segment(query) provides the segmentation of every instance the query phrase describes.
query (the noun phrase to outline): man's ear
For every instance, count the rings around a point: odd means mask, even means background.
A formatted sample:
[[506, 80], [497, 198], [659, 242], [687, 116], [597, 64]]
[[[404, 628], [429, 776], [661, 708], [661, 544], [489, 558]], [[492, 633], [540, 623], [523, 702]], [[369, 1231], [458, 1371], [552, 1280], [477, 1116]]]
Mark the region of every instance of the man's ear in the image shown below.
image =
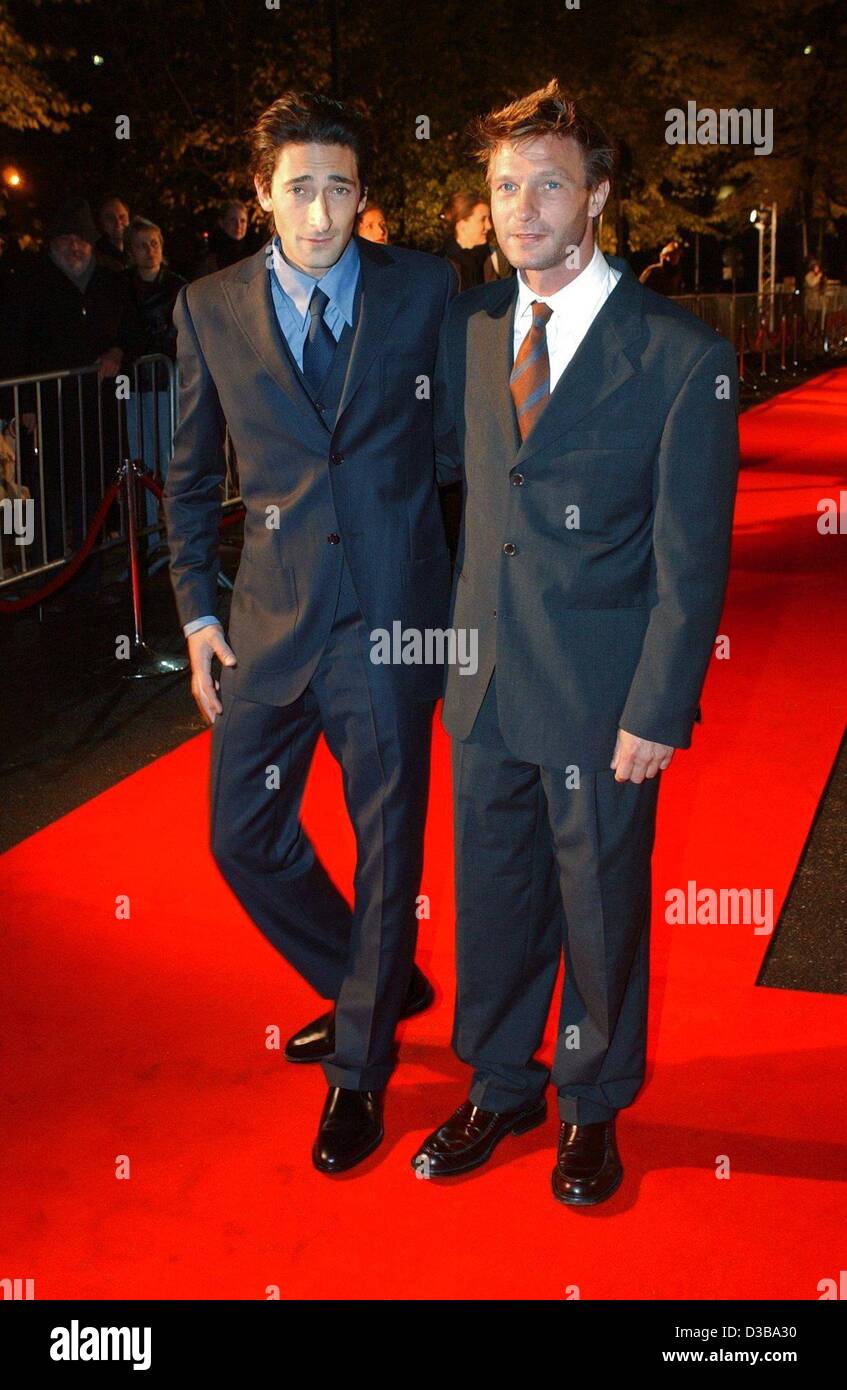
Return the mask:
[[588, 212], [590, 216], [595, 217], [599, 216], [602, 212], [608, 198], [610, 191], [610, 183], [607, 179], [599, 183], [589, 194]]
[[365, 186], [362, 191], [361, 197], [357, 207], [357, 216], [360, 216], [364, 210], [367, 203], [368, 188]]
[[273, 207], [271, 198], [261, 182], [257, 174], [254, 178], [254, 185], [259, 203], [264, 212], [271, 212]]

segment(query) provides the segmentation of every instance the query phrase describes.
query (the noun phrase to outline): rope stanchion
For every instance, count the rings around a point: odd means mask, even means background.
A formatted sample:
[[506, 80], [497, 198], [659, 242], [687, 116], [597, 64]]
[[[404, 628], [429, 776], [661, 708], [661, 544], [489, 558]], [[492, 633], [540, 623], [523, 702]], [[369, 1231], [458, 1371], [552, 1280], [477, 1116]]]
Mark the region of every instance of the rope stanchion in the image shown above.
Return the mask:
[[140, 481], [156, 494], [161, 495], [161, 488], [140, 468], [135, 460], [126, 458], [123, 462], [120, 472], [126, 503], [129, 572], [133, 614], [133, 641], [127, 658], [120, 658], [121, 674], [127, 679], [144, 679], [152, 676], [178, 673], [188, 669], [190, 662], [186, 656], [172, 656], [156, 653], [143, 639], [141, 592], [136, 513], [136, 481]]
[[[190, 663], [188, 656], [174, 656], [157, 653], [144, 641], [141, 593], [141, 580], [138, 551], [137, 488], [138, 482], [161, 502], [164, 494], [161, 485], [139, 465], [138, 461], [127, 458], [123, 462], [114, 481], [109, 485], [92, 519], [80, 548], [52, 578], [28, 594], [13, 600], [0, 598], [0, 616], [18, 614], [41, 603], [68, 583], [89, 557], [97, 537], [116, 498], [120, 496], [126, 505], [128, 564], [133, 617], [133, 633], [129, 653], [120, 658], [120, 674], [127, 679], [144, 679], [152, 676], [177, 674], [188, 670]], [[244, 518], [245, 510], [242, 504], [221, 520], [219, 526], [220, 531]]]

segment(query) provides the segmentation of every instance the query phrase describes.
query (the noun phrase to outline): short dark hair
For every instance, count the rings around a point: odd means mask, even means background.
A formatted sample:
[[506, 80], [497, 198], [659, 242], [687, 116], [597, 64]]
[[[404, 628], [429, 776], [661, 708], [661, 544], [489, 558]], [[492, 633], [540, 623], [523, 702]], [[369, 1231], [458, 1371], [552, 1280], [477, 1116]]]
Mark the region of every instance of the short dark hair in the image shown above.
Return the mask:
[[249, 172], [268, 193], [280, 151], [288, 143], [304, 144], [341, 145], [352, 149], [356, 159], [357, 171], [362, 190], [367, 186], [371, 145], [369, 124], [364, 114], [355, 107], [321, 94], [288, 92], [277, 99], [260, 116], [248, 134], [250, 149]]
[[501, 143], [527, 140], [548, 134], [572, 138], [581, 146], [587, 187], [593, 189], [607, 179], [611, 184], [615, 161], [613, 145], [606, 133], [561, 88], [555, 77], [545, 87], [475, 120], [470, 130], [477, 146], [477, 158], [486, 165], [487, 177], [494, 152]]

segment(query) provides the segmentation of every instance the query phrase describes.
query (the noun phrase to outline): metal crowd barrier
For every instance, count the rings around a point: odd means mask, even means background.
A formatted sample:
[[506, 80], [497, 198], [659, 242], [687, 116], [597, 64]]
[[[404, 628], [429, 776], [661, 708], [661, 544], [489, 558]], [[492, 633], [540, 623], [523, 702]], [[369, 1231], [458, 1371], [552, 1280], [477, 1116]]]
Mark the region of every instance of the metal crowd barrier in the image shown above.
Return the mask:
[[749, 400], [778, 381], [801, 376], [815, 363], [844, 354], [847, 349], [847, 290], [839, 284], [830, 284], [824, 293], [778, 290], [767, 294], [701, 294], [674, 297], [674, 301], [698, 316], [733, 344], [737, 357], [743, 399]]
[[[160, 353], [140, 357], [128, 372], [118, 373], [130, 378], [129, 399], [118, 397], [115, 378], [100, 382], [96, 365], [0, 380], [0, 593], [14, 590], [27, 581], [53, 575], [78, 551], [94, 514], [126, 458], [131, 460], [161, 488], [166, 478], [178, 419], [177, 372], [171, 359]], [[159, 549], [165, 555], [165, 532], [154, 493], [143, 489], [133, 530], [137, 539], [147, 547], [148, 559]], [[103, 553], [128, 544], [130, 536], [124, 494], [112, 506], [91, 553]], [[227, 471], [222, 500], [226, 515], [240, 505], [235, 460], [226, 440]], [[20, 544], [24, 528], [13, 534], [7, 517], [27, 518], [26, 543]]]
[[739, 349], [743, 334], [748, 346], [754, 343], [764, 322], [769, 332], [774, 333], [784, 317], [789, 326], [789, 335], [793, 336], [793, 320], [801, 320], [808, 336], [817, 338], [825, 354], [843, 346], [844, 315], [847, 310], [847, 288], [833, 283], [824, 293], [812, 294], [780, 289], [762, 296], [754, 292], [740, 294], [718, 293], [675, 296], [674, 301], [699, 317]]

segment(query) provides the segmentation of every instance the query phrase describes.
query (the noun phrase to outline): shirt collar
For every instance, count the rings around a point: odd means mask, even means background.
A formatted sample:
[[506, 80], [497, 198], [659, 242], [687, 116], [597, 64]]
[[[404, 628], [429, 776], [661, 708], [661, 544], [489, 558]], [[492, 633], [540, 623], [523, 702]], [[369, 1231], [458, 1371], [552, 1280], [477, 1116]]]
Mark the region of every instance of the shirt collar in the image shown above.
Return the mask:
[[353, 308], [360, 264], [359, 252], [355, 240], [352, 236], [339, 260], [319, 279], [309, 275], [293, 265], [283, 256], [279, 236], [275, 234], [272, 241], [272, 256], [274, 272], [279, 283], [291, 302], [300, 319], [305, 321], [313, 289], [317, 283], [342, 315], [346, 322], [351, 325], [353, 321]]
[[516, 311], [516, 320], [529, 314], [531, 305], [535, 300], [548, 304], [554, 313], [560, 312], [571, 320], [593, 304], [608, 274], [609, 265], [599, 247], [595, 245], [593, 255], [587, 266], [570, 282], [551, 295], [544, 295], [533, 292], [525, 282], [521, 272], [517, 273], [519, 290]]

